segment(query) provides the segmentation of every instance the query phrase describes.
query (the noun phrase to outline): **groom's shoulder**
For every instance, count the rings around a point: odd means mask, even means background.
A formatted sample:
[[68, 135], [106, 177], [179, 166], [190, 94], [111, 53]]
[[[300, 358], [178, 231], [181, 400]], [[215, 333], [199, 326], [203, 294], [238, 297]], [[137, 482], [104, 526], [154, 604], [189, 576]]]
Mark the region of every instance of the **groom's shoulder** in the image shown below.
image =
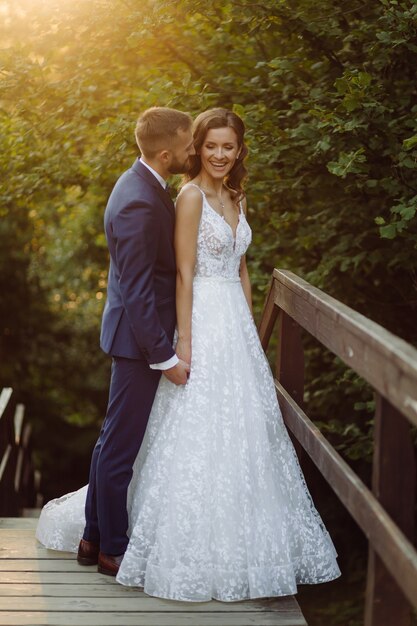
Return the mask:
[[140, 175], [140, 171], [136, 168], [135, 168], [135, 162], [133, 165], [122, 173], [117, 180], [114, 186], [113, 191], [120, 187], [125, 187], [146, 188], [146, 181]]
[[121, 174], [114, 186], [109, 198], [108, 205], [123, 203], [142, 199], [145, 201], [153, 199], [154, 191], [148, 181], [144, 178], [132, 167]]
[[136, 188], [141, 187], [141, 179], [135, 174], [131, 168], [125, 171], [120, 175], [115, 184], [112, 191], [112, 194], [119, 191], [128, 190], [131, 188]]

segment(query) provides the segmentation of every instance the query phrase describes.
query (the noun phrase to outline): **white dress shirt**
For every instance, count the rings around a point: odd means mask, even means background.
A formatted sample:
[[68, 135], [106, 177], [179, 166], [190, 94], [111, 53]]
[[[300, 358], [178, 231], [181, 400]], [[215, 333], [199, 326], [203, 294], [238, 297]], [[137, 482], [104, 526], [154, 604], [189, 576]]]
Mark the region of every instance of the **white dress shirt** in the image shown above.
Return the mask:
[[[178, 357], [175, 353], [171, 358], [161, 363], [153, 364], [148, 365], [150, 368], [156, 370], [166, 370], [175, 366], [179, 361]], [[164, 189], [166, 188], [167, 184], [164, 178], [157, 172], [148, 164], [140, 157], [140, 161], [153, 175]]]

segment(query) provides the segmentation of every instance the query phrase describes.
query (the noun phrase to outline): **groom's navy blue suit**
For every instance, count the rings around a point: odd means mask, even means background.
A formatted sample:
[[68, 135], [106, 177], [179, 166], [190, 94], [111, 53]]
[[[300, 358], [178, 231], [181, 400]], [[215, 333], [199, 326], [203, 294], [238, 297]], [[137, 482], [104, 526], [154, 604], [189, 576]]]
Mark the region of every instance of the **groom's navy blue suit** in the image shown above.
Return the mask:
[[126, 505], [128, 487], [132, 474], [132, 466], [141, 444], [161, 373], [150, 368], [149, 364], [163, 363], [174, 355], [172, 343], [176, 320], [175, 313], [175, 289], [176, 269], [173, 243], [174, 229], [174, 205], [168, 194], [153, 175], [138, 159], [118, 180], [110, 196], [105, 212], [104, 222], [110, 257], [107, 298], [102, 321], [101, 348], [112, 357], [112, 371], [107, 412], [92, 458], [86, 506], [86, 523], [84, 539], [100, 544], [101, 552], [116, 555], [124, 553], [128, 542], [127, 534], [128, 520]]

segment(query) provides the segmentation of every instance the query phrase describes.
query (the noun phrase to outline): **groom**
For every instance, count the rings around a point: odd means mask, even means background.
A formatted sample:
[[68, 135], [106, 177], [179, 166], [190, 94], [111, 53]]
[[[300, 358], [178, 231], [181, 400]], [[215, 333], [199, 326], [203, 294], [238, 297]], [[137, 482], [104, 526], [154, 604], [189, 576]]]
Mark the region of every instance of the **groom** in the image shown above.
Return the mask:
[[105, 211], [104, 222], [110, 257], [107, 298], [102, 321], [101, 348], [113, 358], [107, 413], [92, 457], [86, 505], [86, 526], [79, 546], [77, 560], [82, 565], [98, 564], [98, 572], [112, 576], [116, 575], [128, 543], [127, 489], [132, 475], [132, 467], [142, 441], [162, 370], [169, 380], [177, 385], [186, 384], [189, 365], [177, 358], [172, 346], [175, 323], [175, 292], [176, 270], [173, 242], [174, 230], [174, 206], [166, 187], [166, 180], [170, 175], [188, 171], [194, 150], [190, 115], [164, 107], [153, 107], [139, 117], [136, 128], [136, 139], [142, 156], [118, 180], [111, 194]]

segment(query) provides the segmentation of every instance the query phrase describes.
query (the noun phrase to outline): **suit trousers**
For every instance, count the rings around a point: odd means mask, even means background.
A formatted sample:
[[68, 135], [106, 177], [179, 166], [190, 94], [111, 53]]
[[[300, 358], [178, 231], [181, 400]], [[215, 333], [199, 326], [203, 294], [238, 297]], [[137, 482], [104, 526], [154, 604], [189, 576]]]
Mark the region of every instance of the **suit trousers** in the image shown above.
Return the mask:
[[109, 397], [106, 416], [93, 452], [90, 470], [89, 484], [86, 502], [86, 523], [83, 538], [100, 545], [100, 550], [106, 554], [119, 555], [125, 552], [128, 542], [127, 531], [128, 527], [127, 492], [132, 475], [132, 468], [143, 438], [160, 378], [161, 372], [150, 368], [146, 361], [113, 356]]

